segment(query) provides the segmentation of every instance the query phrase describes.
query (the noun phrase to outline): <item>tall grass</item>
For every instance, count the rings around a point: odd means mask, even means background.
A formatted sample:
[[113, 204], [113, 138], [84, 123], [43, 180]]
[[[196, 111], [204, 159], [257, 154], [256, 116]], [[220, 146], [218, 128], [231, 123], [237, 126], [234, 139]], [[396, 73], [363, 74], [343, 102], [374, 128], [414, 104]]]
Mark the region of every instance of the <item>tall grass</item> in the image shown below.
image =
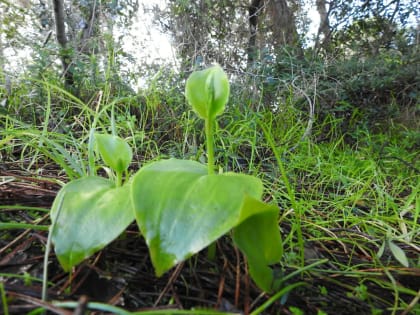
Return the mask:
[[[393, 312], [406, 309], [410, 305], [400, 297], [402, 293], [416, 299], [417, 293], [412, 289], [396, 284], [395, 274], [405, 270], [393, 251], [386, 247], [386, 255], [377, 255], [381, 248], [390, 241], [401, 249], [411, 268], [420, 265], [419, 258], [412, 254], [420, 251], [420, 231], [418, 227], [420, 218], [418, 140], [415, 132], [395, 126], [386, 133], [374, 134], [361, 128], [350, 134], [342, 134], [339, 128], [340, 121], [331, 116], [316, 122], [309, 138], [301, 139], [307, 127], [308, 114], [298, 111], [291, 96], [273, 110], [257, 100], [258, 106], [249, 106], [250, 101], [237, 96], [232, 99], [215, 132], [216, 147], [221, 148], [216, 153], [216, 164], [224, 171], [232, 170], [253, 174], [263, 179], [266, 189], [266, 197], [279, 205], [279, 225], [284, 233], [285, 253], [281, 266], [296, 269], [296, 275], [307, 271], [306, 267], [315, 259], [329, 258], [328, 262], [312, 267], [316, 272], [327, 276], [332, 272], [359, 279], [361, 284], [371, 280], [393, 293], [394, 301], [384, 301]], [[95, 165], [96, 157], [91, 141], [91, 130], [107, 133], [116, 133], [126, 138], [135, 150], [136, 165], [150, 160], [168, 157], [178, 157], [206, 161], [206, 153], [203, 146], [204, 127], [192, 111], [185, 111], [185, 103], [179, 96], [167, 95], [155, 84], [141, 95], [119, 98], [102, 97], [100, 91], [88, 102], [81, 101], [56, 85], [37, 82], [42, 86], [45, 103], [34, 107], [45, 107], [45, 111], [31, 122], [29, 117], [18, 117], [17, 112], [23, 105], [9, 109], [9, 114], [0, 114], [0, 155], [5, 162], [16, 163], [30, 171], [48, 164], [54, 165], [70, 179], [86, 175]], [[353, 294], [359, 292], [355, 286], [337, 283]], [[323, 249], [318, 256], [311, 255], [312, 243]], [[368, 298], [380, 299], [367, 291]]]

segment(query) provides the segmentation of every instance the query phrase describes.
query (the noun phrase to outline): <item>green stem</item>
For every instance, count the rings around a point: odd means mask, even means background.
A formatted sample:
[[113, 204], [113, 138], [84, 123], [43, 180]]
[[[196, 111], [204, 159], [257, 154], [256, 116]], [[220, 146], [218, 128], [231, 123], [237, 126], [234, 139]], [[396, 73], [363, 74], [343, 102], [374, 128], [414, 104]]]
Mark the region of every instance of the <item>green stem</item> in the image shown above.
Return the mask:
[[206, 136], [207, 146], [208, 166], [208, 175], [210, 175], [214, 174], [214, 133], [213, 129], [214, 121], [209, 118], [208, 118], [206, 119], [205, 120], [205, 130]]
[[[88, 147], [88, 163], [89, 167], [88, 170], [88, 174], [91, 176], [96, 176], [95, 162], [94, 149], [94, 139], [95, 127], [92, 127], [90, 130], [89, 134]], [[94, 126], [96, 124], [95, 120], [94, 122]]]
[[[214, 170], [214, 140], [213, 127], [214, 121], [209, 118], [208, 117], [205, 121], [206, 144], [207, 153], [208, 161], [207, 160], [208, 166], [208, 175], [212, 175], [215, 173]], [[216, 256], [216, 242], [214, 242], [208, 246], [207, 257], [210, 261], [214, 261]]]
[[122, 185], [122, 172], [116, 172], [116, 187], [121, 187]]

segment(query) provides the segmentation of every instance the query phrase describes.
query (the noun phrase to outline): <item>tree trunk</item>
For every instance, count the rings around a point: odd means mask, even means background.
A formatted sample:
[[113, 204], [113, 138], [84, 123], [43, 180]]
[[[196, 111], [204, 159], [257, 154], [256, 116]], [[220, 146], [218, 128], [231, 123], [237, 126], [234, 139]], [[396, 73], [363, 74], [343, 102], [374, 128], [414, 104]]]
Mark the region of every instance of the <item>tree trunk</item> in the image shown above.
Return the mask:
[[286, 0], [273, 0], [269, 2], [269, 11], [271, 15], [273, 28], [274, 41], [276, 45], [283, 46], [287, 46], [295, 48], [299, 51], [301, 50], [298, 34], [295, 21], [294, 13], [289, 7]]
[[82, 53], [89, 56], [92, 55], [97, 54], [101, 51], [103, 51], [106, 49], [97, 49], [100, 44], [99, 39], [99, 8], [96, 0], [93, 0], [85, 9], [81, 11], [81, 15], [85, 21], [86, 25], [81, 32], [80, 40], [78, 49], [78, 53]]
[[[317, 35], [315, 46], [315, 51], [319, 51], [320, 48], [328, 49], [330, 38], [331, 33], [329, 19], [329, 13], [326, 8], [326, 0], [316, 0], [316, 5], [320, 18], [320, 22]], [[322, 40], [321, 38], [322, 35]]]
[[258, 19], [263, 6], [264, 2], [263, 0], [252, 0], [250, 5], [248, 8], [249, 15], [248, 19], [249, 23], [249, 30], [250, 34], [247, 51], [248, 61], [248, 67], [251, 67], [254, 63], [257, 56], [257, 50], [256, 43], [258, 23]]
[[65, 26], [64, 5], [63, 0], [53, 0], [54, 14], [55, 18], [56, 32], [56, 37], [61, 49], [60, 55], [61, 57], [63, 68], [63, 73], [65, 81], [65, 85], [68, 87], [72, 87], [74, 85], [74, 81], [70, 66], [72, 61], [71, 53], [68, 47], [68, 43], [65, 31]]
[[[1, 33], [0, 35], [0, 82], [3, 86], [2, 93], [3, 95], [0, 94], [0, 111], [1, 113], [4, 109], [2, 108], [6, 108], [6, 112], [7, 114], [7, 110], [8, 98], [12, 92], [11, 79], [5, 69], [6, 60], [4, 52], [4, 48]], [[0, 25], [2, 25], [3, 21], [3, 17], [5, 13], [2, 7], [0, 7]]]
[[[4, 70], [4, 54], [2, 38], [1, 33], [0, 36], [0, 79], [2, 74], [3, 76]], [[1, 6], [0, 9], [0, 25], [3, 25], [3, 11]]]

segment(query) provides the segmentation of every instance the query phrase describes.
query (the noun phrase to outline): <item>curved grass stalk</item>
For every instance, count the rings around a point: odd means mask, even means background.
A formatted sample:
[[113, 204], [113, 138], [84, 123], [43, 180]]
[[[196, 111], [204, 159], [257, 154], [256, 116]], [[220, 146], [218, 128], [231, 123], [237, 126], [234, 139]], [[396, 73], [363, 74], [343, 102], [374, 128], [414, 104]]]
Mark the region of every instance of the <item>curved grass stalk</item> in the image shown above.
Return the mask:
[[9, 315], [9, 313], [7, 299], [3, 283], [1, 281], [0, 284], [0, 292], [1, 300], [3, 307], [3, 314], [5, 315]]
[[307, 284], [304, 282], [298, 282], [293, 284], [289, 285], [278, 292], [274, 295], [268, 300], [250, 314], [251, 315], [259, 315], [263, 313], [266, 309], [276, 301], [292, 290], [296, 288]]
[[48, 277], [48, 262], [49, 254], [51, 249], [52, 241], [52, 233], [55, 227], [55, 222], [60, 214], [65, 195], [59, 202], [58, 210], [56, 218], [51, 224], [50, 229], [50, 231], [48, 235], [46, 247], [44, 257], [43, 268], [44, 268], [43, 272], [42, 293], [42, 300], [45, 301], [47, 300]]
[[288, 179], [282, 159], [280, 155], [277, 147], [274, 142], [272, 135], [264, 124], [258, 119], [258, 123], [262, 129], [268, 143], [273, 151], [284, 183], [293, 209], [295, 214], [295, 224], [293, 224], [293, 230], [295, 230], [297, 235], [298, 243], [300, 250], [300, 255], [301, 265], [304, 266], [304, 244], [301, 225], [301, 218], [300, 207], [296, 200], [294, 192], [292, 188]]

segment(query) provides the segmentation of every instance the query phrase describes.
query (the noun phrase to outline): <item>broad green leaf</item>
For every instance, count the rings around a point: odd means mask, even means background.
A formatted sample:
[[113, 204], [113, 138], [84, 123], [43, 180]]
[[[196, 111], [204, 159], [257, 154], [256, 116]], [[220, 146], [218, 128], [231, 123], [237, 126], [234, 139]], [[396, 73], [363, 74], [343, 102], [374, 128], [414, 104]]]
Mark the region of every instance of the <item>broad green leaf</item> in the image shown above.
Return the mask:
[[409, 263], [407, 257], [405, 253], [400, 247], [390, 240], [388, 240], [388, 245], [393, 255], [403, 266], [408, 267], [409, 267]]
[[106, 165], [110, 167], [115, 171], [121, 173], [125, 171], [129, 166], [132, 160], [132, 151], [130, 147], [126, 141], [117, 136], [110, 135], [104, 134], [95, 134], [95, 138], [99, 152], [102, 158]]
[[283, 251], [282, 242], [277, 221], [277, 206], [269, 205], [257, 200], [246, 197], [247, 200], [244, 203], [244, 207], [248, 207], [256, 209], [260, 209], [260, 213], [249, 217], [234, 229], [233, 237], [236, 244], [241, 251], [246, 255], [248, 262], [250, 275], [260, 288], [267, 292], [278, 290], [277, 282], [281, 280], [277, 278], [274, 272], [269, 266], [280, 261]]
[[115, 188], [112, 182], [103, 178], [91, 176], [83, 178], [70, 182], [61, 189], [54, 202], [51, 211], [51, 218], [52, 222], [51, 231], [56, 254], [61, 265], [67, 271], [105, 246], [121, 234], [134, 218], [131, 202], [129, 196], [130, 190], [129, 185]]
[[263, 190], [261, 180], [248, 175], [229, 173], [214, 175], [207, 175], [207, 168], [202, 164], [192, 161], [171, 159], [152, 163], [142, 168], [135, 176], [132, 183], [132, 194], [135, 216], [141, 231], [147, 242], [156, 274], [160, 276], [176, 264], [188, 258], [209, 245], [235, 227], [242, 223], [244, 224], [238, 233], [244, 232], [247, 228], [251, 232], [249, 241], [245, 235], [237, 237], [246, 255], [250, 254], [251, 259], [261, 257], [252, 267], [258, 268], [263, 265], [268, 268], [267, 264], [277, 262], [280, 258], [282, 247], [275, 243], [279, 241], [279, 232], [277, 228], [277, 211], [276, 207], [269, 206], [260, 201]]
[[220, 66], [216, 65], [201, 71], [194, 71], [189, 77], [186, 83], [186, 88], [185, 92], [187, 100], [194, 110], [201, 118], [213, 120], [216, 116], [221, 114], [224, 110], [229, 97], [230, 88], [229, 87], [229, 82], [227, 76]]

